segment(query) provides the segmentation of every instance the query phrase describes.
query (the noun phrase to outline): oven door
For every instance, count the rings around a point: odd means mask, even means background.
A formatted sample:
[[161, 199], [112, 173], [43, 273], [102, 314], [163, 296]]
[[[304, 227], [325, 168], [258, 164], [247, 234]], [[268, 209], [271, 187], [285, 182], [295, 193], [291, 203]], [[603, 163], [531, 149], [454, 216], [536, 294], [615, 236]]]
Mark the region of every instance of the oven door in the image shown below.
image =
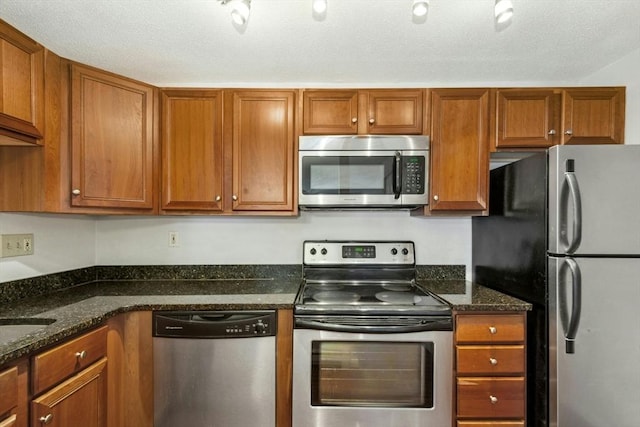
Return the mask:
[[426, 166], [429, 154], [425, 151], [394, 151], [390, 150], [370, 151], [304, 151], [300, 150], [299, 155], [299, 205], [303, 207], [362, 206], [378, 207], [393, 206], [423, 205], [427, 203], [426, 180]]
[[388, 427], [439, 427], [452, 425], [452, 331], [433, 331], [385, 334], [353, 333], [306, 329], [294, 329], [293, 427], [324, 427], [347, 426]]

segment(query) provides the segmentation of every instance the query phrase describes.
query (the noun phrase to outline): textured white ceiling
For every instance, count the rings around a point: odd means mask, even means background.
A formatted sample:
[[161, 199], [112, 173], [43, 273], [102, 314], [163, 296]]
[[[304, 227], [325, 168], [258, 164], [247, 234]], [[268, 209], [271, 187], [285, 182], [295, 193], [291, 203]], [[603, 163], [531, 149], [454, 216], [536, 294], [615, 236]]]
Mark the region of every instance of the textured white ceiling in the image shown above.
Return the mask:
[[455, 86], [491, 83], [548, 82], [571, 83], [640, 48], [640, 0], [513, 0], [515, 15], [507, 28], [496, 28], [493, 18], [493, 0], [431, 0], [427, 22], [415, 23], [410, 12], [412, 0], [328, 0], [328, 10], [323, 20], [313, 18], [310, 0], [253, 0], [250, 19], [246, 28], [237, 28], [230, 20], [231, 7], [214, 0], [0, 0], [0, 17], [61, 56], [160, 86], [276, 86], [280, 87], [345, 86]]

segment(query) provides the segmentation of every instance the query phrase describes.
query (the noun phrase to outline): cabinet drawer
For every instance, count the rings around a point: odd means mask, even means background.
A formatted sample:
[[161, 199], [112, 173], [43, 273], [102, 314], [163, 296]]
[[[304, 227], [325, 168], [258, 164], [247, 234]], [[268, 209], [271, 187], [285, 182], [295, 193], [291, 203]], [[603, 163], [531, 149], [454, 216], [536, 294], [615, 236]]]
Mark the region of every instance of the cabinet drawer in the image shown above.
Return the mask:
[[482, 343], [497, 343], [524, 342], [525, 332], [525, 323], [523, 315], [462, 315], [456, 317], [456, 341], [459, 343], [469, 343], [473, 342]]
[[523, 345], [515, 345], [511, 346], [457, 346], [456, 350], [457, 362], [457, 375], [523, 375], [525, 370], [525, 353]]
[[0, 416], [17, 406], [18, 386], [18, 370], [16, 366], [11, 368], [7, 369], [0, 372]]
[[5, 419], [0, 421], [0, 427], [13, 427], [17, 425], [17, 415], [13, 414], [11, 415]]
[[107, 327], [104, 326], [65, 343], [34, 357], [32, 366], [33, 386], [33, 393], [37, 394], [43, 391], [75, 373], [85, 368], [106, 355], [106, 345]]
[[457, 379], [457, 412], [458, 418], [488, 418], [492, 419], [509, 418], [525, 418], [525, 384], [524, 377], [506, 378], [491, 378], [463, 377]]
[[457, 427], [524, 427], [525, 425], [524, 421], [458, 421]]

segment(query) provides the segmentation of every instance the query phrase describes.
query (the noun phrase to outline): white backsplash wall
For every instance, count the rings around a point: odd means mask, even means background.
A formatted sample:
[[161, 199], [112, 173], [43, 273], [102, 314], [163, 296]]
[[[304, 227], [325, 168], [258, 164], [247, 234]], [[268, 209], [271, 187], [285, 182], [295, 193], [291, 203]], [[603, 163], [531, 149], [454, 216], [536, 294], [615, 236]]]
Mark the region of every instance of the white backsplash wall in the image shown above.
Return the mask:
[[[470, 266], [471, 246], [471, 221], [469, 217], [435, 218], [420, 218], [410, 217], [407, 211], [375, 211], [359, 212], [339, 211], [333, 212], [303, 211], [297, 218], [263, 217], [159, 217], [153, 218], [135, 217], [102, 217], [97, 220], [97, 265], [170, 264], [299, 264], [302, 260], [302, 241], [311, 239], [412, 240], [416, 245], [417, 263], [422, 264], [456, 264]], [[178, 247], [169, 247], [169, 232], [178, 232]]]
[[29, 256], [12, 257], [0, 259], [0, 283], [80, 268], [95, 265], [96, 222], [93, 216], [0, 213], [0, 234], [13, 234], [34, 233], [34, 254]]

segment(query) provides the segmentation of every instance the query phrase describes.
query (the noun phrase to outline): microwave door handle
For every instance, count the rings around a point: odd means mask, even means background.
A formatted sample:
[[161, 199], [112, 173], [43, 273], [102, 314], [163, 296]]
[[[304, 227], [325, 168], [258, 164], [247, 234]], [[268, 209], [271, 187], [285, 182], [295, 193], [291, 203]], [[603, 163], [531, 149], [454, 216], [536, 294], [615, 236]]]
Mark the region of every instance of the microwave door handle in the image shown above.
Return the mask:
[[394, 169], [394, 179], [393, 184], [394, 198], [399, 200], [402, 190], [402, 184], [401, 165], [401, 161], [402, 157], [401, 153], [397, 151], [395, 154]]

